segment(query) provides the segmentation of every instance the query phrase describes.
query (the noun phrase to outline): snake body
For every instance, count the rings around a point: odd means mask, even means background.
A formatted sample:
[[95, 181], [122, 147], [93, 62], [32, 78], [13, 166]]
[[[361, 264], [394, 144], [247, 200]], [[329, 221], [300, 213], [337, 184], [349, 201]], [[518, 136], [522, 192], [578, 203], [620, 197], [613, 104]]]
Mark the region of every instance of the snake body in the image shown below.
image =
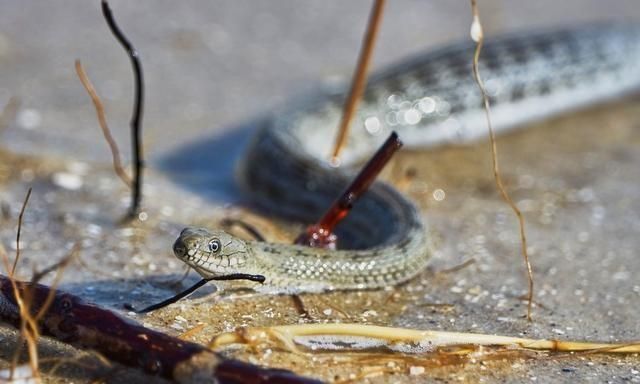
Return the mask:
[[[372, 154], [393, 129], [409, 147], [427, 147], [450, 143], [466, 143], [487, 134], [481, 95], [472, 75], [473, 42], [446, 47], [400, 64], [371, 78], [353, 122], [347, 146], [342, 157], [344, 167], [335, 170], [326, 163], [341, 113], [344, 94], [325, 95], [301, 102], [275, 114], [260, 128], [238, 168], [239, 184], [255, 203], [270, 212], [304, 222], [315, 222], [350, 180], [347, 168]], [[425, 224], [414, 205], [389, 185], [377, 181], [358, 202], [346, 220], [338, 227], [339, 251], [293, 245], [241, 240], [222, 231], [211, 231], [200, 228], [185, 228], [174, 244], [174, 254], [205, 277], [236, 273], [262, 274], [267, 278], [261, 290], [288, 293], [378, 288], [397, 284], [412, 278], [423, 269], [430, 257]], [[492, 104], [492, 120], [498, 133], [524, 123], [613, 98], [637, 89], [640, 84], [640, 28], [635, 25], [595, 25], [549, 32], [522, 34], [487, 40], [481, 56], [479, 68]]]

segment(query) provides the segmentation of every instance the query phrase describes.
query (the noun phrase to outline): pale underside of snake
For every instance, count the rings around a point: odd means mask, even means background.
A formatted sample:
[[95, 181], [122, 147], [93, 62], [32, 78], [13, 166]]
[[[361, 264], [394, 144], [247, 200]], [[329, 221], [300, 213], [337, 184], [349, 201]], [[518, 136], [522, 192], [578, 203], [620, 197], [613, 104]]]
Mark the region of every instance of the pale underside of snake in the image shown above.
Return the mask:
[[[407, 146], [423, 148], [437, 145], [465, 143], [488, 136], [481, 95], [472, 73], [473, 42], [446, 47], [400, 64], [371, 78], [352, 126], [341, 169], [331, 168], [327, 163], [344, 99], [344, 94], [322, 95], [277, 112], [259, 130], [238, 168], [239, 181], [242, 188], [257, 205], [271, 213], [308, 223], [315, 222], [350, 181], [348, 167], [372, 154], [393, 129]], [[409, 280], [423, 270], [430, 255], [425, 223], [414, 205], [391, 186], [377, 181], [356, 204], [349, 216], [338, 228], [339, 251], [294, 245], [242, 240], [224, 232], [186, 227], [174, 244], [174, 254], [204, 277], [241, 273], [265, 275], [267, 281], [256, 290], [274, 293], [294, 293], [333, 290], [370, 289], [390, 286]], [[527, 33], [486, 40], [479, 66], [492, 106], [492, 121], [498, 133], [529, 122], [615, 98], [640, 89], [640, 25], [592, 25], [540, 33]]]

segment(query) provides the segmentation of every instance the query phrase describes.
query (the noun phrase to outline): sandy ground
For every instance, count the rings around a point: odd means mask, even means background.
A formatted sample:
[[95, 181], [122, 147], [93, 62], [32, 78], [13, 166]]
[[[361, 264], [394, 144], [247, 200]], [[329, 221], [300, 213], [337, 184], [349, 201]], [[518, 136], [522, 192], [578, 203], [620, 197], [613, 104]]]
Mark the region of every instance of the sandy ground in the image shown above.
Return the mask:
[[[112, 2], [117, 19], [142, 53], [148, 88], [145, 121], [146, 153], [149, 159], [145, 195], [145, 220], [126, 226], [117, 224], [127, 206], [127, 190], [111, 172], [110, 155], [98, 129], [91, 104], [74, 75], [73, 59], [80, 58], [104, 99], [112, 128], [119, 142], [126, 143], [131, 100], [131, 76], [128, 61], [107, 30], [96, 2], [49, 3], [25, 1], [3, 3], [0, 15], [0, 106], [13, 95], [21, 99], [17, 117], [0, 132], [0, 242], [10, 251], [15, 249], [15, 228], [20, 205], [28, 187], [35, 188], [25, 219], [20, 275], [28, 279], [34, 266], [44, 266], [66, 254], [77, 241], [81, 244], [80, 261], [66, 271], [62, 288], [121, 312], [124, 301], [142, 305], [163, 299], [180, 289], [170, 284], [184, 273], [169, 249], [179, 230], [187, 223], [214, 227], [223, 216], [243, 217], [260, 227], [271, 238], [287, 242], [293, 231], [242, 209], [232, 178], [232, 167], [255, 124], [265, 112], [291, 98], [346, 79], [350, 73], [367, 14], [367, 2], [195, 2], [177, 5], [173, 2]], [[434, 259], [429, 269], [407, 285], [387, 291], [302, 296], [315, 321], [349, 321], [416, 328], [479, 332], [534, 337], [621, 342], [640, 338], [637, 310], [640, 300], [636, 235], [640, 229], [640, 145], [640, 99], [632, 98], [540, 123], [499, 139], [503, 175], [524, 213], [537, 285], [534, 322], [524, 320], [525, 304], [519, 297], [526, 292], [516, 221], [500, 199], [492, 182], [488, 144], [401, 154], [384, 174], [421, 205], [433, 239]], [[375, 382], [469, 381], [504, 382], [640, 382], [640, 357], [511, 355], [488, 361], [433, 368], [420, 375], [399, 374], [370, 379]], [[276, 325], [300, 321], [289, 298], [247, 295], [215, 296], [210, 288], [191, 299], [137, 320], [175, 335], [199, 327], [190, 338], [204, 343], [217, 333], [245, 325]], [[389, 4], [373, 66], [378, 68], [426, 48], [467, 37], [470, 16], [466, 2], [398, 1]], [[480, 1], [487, 34], [527, 27], [535, 28], [593, 20], [640, 20], [640, 8], [635, 1], [593, 1], [562, 2]], [[376, 363], [345, 363], [336, 356], [301, 357], [269, 349], [254, 353], [242, 350], [228, 351], [229, 355], [330, 380], [347, 378]], [[46, 378], [52, 382], [83, 382], [106, 375], [104, 370], [65, 365]], [[2, 326], [0, 354], [5, 361], [12, 356], [16, 332]], [[76, 351], [51, 341], [43, 343], [43, 356], [79, 356]], [[148, 382], [148, 378], [123, 368], [109, 375], [112, 382]], [[437, 273], [471, 258], [476, 263], [455, 273]], [[410, 183], [401, 177], [408, 168], [417, 168], [417, 177]], [[95, 359], [84, 357], [82, 362], [95, 365]]]

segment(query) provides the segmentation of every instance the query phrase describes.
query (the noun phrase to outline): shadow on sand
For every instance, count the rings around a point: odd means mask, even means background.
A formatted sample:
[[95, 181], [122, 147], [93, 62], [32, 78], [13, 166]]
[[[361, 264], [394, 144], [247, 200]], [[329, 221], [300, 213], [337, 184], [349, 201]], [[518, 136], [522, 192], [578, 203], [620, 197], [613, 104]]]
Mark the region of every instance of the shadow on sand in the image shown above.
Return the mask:
[[266, 121], [266, 116], [233, 127], [218, 135], [210, 137], [203, 137], [180, 147], [154, 160], [158, 168], [169, 176], [177, 185], [213, 201], [223, 203], [236, 203], [240, 201], [240, 192], [236, 185], [234, 176], [235, 168], [238, 158], [242, 156], [250, 140], [261, 125]]
[[[136, 308], [143, 308], [149, 305], [157, 303], [175, 295], [196, 283], [201, 278], [195, 273], [190, 273], [186, 279], [179, 281], [183, 276], [179, 273], [174, 274], [157, 275], [138, 278], [122, 279], [108, 279], [74, 283], [61, 284], [60, 290], [75, 294], [85, 300], [116, 311], [127, 312], [124, 304], [131, 304]], [[217, 291], [215, 283], [211, 282], [202, 287], [188, 297], [192, 299], [199, 299], [211, 295]]]

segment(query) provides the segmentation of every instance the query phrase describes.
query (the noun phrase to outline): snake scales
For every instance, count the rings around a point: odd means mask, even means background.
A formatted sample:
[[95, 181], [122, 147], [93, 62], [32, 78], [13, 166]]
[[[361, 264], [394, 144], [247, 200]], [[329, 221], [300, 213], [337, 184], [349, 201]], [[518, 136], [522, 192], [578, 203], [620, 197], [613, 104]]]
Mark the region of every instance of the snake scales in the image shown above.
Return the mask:
[[[430, 256], [425, 225], [415, 206], [389, 185], [377, 181], [358, 202], [349, 216], [337, 231], [341, 240], [338, 251], [293, 245], [241, 240], [224, 232], [195, 228], [185, 228], [174, 244], [174, 254], [206, 278], [234, 273], [262, 274], [267, 279], [260, 289], [269, 292], [292, 293], [330, 290], [379, 288], [400, 283], [413, 277], [423, 269]], [[501, 132], [524, 123], [613, 98], [637, 89], [640, 84], [640, 27], [633, 25], [592, 25], [577, 28], [508, 36], [487, 40], [480, 59], [480, 71], [492, 104], [492, 118], [496, 131]], [[352, 165], [372, 154], [392, 130], [397, 131], [407, 146], [423, 148], [448, 143], [464, 143], [487, 135], [481, 96], [472, 76], [471, 63], [474, 45], [468, 42], [446, 47], [400, 64], [371, 78], [354, 121], [342, 160], [344, 165]], [[326, 163], [341, 111], [344, 94], [318, 96], [278, 112], [261, 127], [238, 168], [240, 185], [253, 201], [268, 211], [304, 222], [315, 222], [350, 180], [347, 170], [330, 168]]]

